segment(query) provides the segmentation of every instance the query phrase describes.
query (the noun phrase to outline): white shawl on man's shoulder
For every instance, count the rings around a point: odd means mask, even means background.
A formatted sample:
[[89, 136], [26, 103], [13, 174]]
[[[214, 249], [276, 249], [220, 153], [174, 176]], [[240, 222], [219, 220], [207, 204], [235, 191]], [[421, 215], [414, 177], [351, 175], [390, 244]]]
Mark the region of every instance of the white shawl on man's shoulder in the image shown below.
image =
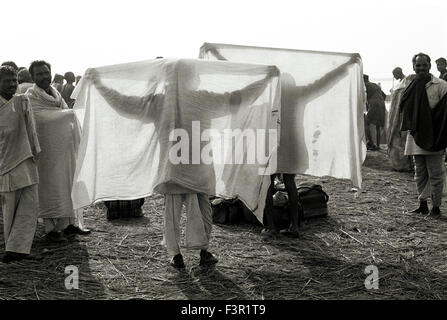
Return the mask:
[[68, 109], [68, 107], [61, 95], [54, 87], [50, 86], [51, 96], [41, 88], [35, 84], [27, 90], [26, 94], [29, 98], [34, 111], [39, 111], [41, 108], [46, 110], [55, 108], [64, 109]]
[[35, 85], [25, 93], [29, 98], [33, 112], [35, 117], [38, 137], [42, 151], [38, 163], [38, 167], [40, 179], [39, 186], [39, 218], [54, 218], [75, 217], [71, 196], [72, 186], [78, 148], [80, 140], [80, 128], [73, 111], [67, 107], [67, 105], [60, 94], [56, 89], [50, 87], [52, 96], [48, 94], [43, 90]]

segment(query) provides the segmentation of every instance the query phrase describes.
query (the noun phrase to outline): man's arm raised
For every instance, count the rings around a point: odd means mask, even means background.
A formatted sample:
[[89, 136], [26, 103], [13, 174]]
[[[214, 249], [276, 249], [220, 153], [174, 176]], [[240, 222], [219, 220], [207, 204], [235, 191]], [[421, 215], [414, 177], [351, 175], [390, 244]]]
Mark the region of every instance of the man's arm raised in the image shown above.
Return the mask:
[[235, 106], [239, 107], [244, 105], [248, 105], [254, 102], [257, 97], [264, 91], [267, 85], [272, 78], [279, 75], [279, 71], [277, 67], [273, 66], [268, 66], [268, 72], [264, 78], [252, 83], [248, 85], [242, 89], [231, 92], [230, 102], [230, 106]]
[[344, 75], [348, 67], [353, 64], [360, 61], [360, 55], [356, 53], [351, 55], [350, 59], [336, 68], [332, 70], [319, 79], [312, 83], [306, 86], [297, 86], [296, 88], [298, 92], [296, 93], [303, 93], [303, 88], [313, 98], [323, 94], [332, 87], [335, 82]]
[[115, 90], [104, 85], [99, 74], [97, 70], [93, 69], [89, 69], [86, 74], [86, 79], [91, 81], [92, 83], [101, 95], [107, 102], [107, 103], [117, 111], [123, 113], [127, 116], [151, 119], [152, 117], [152, 109], [150, 105], [155, 95], [151, 94], [144, 96], [130, 96], [124, 95]]

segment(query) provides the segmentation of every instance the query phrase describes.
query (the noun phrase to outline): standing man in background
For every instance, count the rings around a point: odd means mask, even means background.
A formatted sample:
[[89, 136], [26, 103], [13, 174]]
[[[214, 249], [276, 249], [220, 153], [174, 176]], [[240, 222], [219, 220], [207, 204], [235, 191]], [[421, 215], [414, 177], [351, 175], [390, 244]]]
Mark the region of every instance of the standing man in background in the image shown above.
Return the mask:
[[29, 88], [33, 86], [33, 82], [30, 74], [28, 70], [27, 69], [23, 69], [18, 72], [18, 86], [17, 93], [25, 93], [28, 89]]
[[437, 68], [440, 73], [440, 74], [439, 78], [443, 80], [447, 81], [447, 63], [446, 59], [441, 57], [435, 61], [437, 66]]
[[55, 74], [53, 81], [51, 84], [59, 93], [62, 91], [64, 77], [63, 76], [59, 74]]
[[68, 106], [68, 108], [72, 109], [75, 101], [74, 99], [71, 99], [71, 95], [75, 87], [73, 84], [76, 80], [73, 72], [66, 72], [64, 76], [66, 83], [63, 85], [61, 93], [62, 96]]
[[[440, 73], [440, 74], [439, 78], [443, 80], [447, 81], [447, 61], [446, 59], [441, 57], [435, 61], [437, 65], [437, 68]], [[447, 157], [446, 155], [445, 162], [447, 162]]]
[[385, 125], [385, 101], [386, 95], [377, 84], [370, 82], [368, 75], [363, 75], [367, 96], [367, 107], [366, 124], [368, 127], [366, 131], [368, 135], [369, 131], [369, 138], [367, 135], [367, 146], [368, 150], [376, 151], [380, 150], [381, 130]]
[[392, 70], [393, 77], [396, 81], [396, 83], [393, 83], [393, 87], [390, 91], [392, 94], [394, 90], [399, 87], [405, 77], [405, 76], [403, 73], [402, 68], [398, 67], [397, 67]]
[[[427, 201], [428, 195], [427, 191], [423, 192], [429, 184], [432, 204], [431, 214], [436, 216], [440, 214], [440, 209], [444, 180], [444, 149], [432, 151], [422, 147], [419, 145], [426, 145], [427, 138], [427, 132], [432, 132], [433, 124], [435, 120], [441, 120], [424, 116], [432, 114], [433, 110], [447, 93], [447, 82], [435, 77], [429, 72], [431, 67], [431, 61], [429, 56], [423, 53], [418, 53], [412, 58], [413, 68], [417, 77], [407, 77], [401, 85], [406, 88], [401, 101], [400, 109], [403, 114], [403, 119], [401, 131], [408, 130], [407, 138], [405, 148], [405, 155], [414, 156], [415, 172], [415, 178], [420, 206], [411, 213], [429, 213]], [[444, 104], [440, 108], [447, 108]]]

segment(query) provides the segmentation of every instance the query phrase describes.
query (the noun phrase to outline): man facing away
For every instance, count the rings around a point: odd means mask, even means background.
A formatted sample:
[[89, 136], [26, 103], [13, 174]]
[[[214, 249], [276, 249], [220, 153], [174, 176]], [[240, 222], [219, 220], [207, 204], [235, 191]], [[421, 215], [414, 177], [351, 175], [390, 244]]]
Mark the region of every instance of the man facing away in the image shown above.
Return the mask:
[[18, 77], [18, 86], [17, 93], [20, 94], [26, 93], [26, 92], [29, 88], [33, 86], [33, 83], [31, 75], [27, 69], [23, 69], [19, 71], [17, 75]]
[[391, 94], [395, 89], [396, 88], [398, 88], [401, 83], [405, 77], [405, 76], [403, 73], [402, 68], [398, 67], [397, 67], [392, 70], [393, 77], [397, 82], [398, 83], [394, 84], [392, 89], [390, 89]]
[[[278, 150], [278, 173], [281, 173], [288, 196], [288, 210], [290, 223], [288, 228], [282, 232], [286, 236], [298, 238], [300, 222], [298, 196], [294, 170], [290, 171], [282, 168], [281, 163], [286, 163], [292, 159], [298, 161], [292, 157], [298, 154], [298, 151], [294, 149], [298, 145], [297, 141], [304, 138], [304, 133], [300, 133], [298, 136], [291, 134], [295, 128], [300, 127], [299, 122], [302, 118], [303, 108], [297, 107], [315, 99], [329, 89], [340, 78], [344, 75], [350, 65], [356, 62], [361, 57], [357, 54], [353, 54], [347, 61], [336, 68], [330, 71], [312, 83], [305, 86], [297, 86], [292, 76], [287, 73], [281, 74], [281, 117], [280, 144]], [[270, 237], [275, 237], [279, 235], [280, 231], [275, 223], [273, 208], [273, 203], [274, 183], [275, 175], [271, 175], [271, 183], [267, 193], [266, 202], [264, 213], [266, 223], [266, 227], [262, 232], [263, 235]]]
[[[208, 250], [212, 227], [212, 210], [209, 200], [209, 195], [205, 193], [199, 193], [193, 189], [173, 182], [167, 182], [156, 188], [157, 191], [165, 195], [164, 227], [163, 242], [171, 258], [171, 266], [178, 269], [186, 268], [179, 246], [180, 234], [180, 222], [182, 206], [186, 205], [186, 248], [200, 250], [200, 266], [206, 266], [215, 265], [218, 261]], [[185, 65], [181, 70], [183, 80], [187, 87], [182, 95], [184, 108], [194, 107], [190, 103], [201, 106], [206, 106], [201, 114], [189, 113], [190, 118], [183, 123], [187, 123], [195, 119], [201, 119], [201, 131], [212, 118], [224, 115], [228, 110], [227, 105], [231, 113], [247, 102], [245, 96], [256, 96], [256, 92], [261, 93], [270, 79], [278, 73], [276, 68], [271, 68], [265, 78], [257, 81], [240, 90], [233, 91], [229, 93], [221, 94], [198, 89], [200, 81], [192, 66]], [[96, 70], [92, 69], [85, 75], [91, 80], [98, 91], [115, 110], [131, 117], [140, 114], [145, 114], [141, 120], [153, 122], [160, 140], [163, 141], [170, 133], [161, 124], [160, 118], [163, 114], [161, 110], [165, 94], [151, 94], [140, 97], [125, 96], [114, 90], [105, 86]], [[214, 168], [210, 165], [201, 164], [201, 174], [196, 179], [197, 184], [207, 186], [207, 190], [213, 190], [215, 183]], [[190, 167], [186, 164], [182, 165], [176, 165], [172, 164], [168, 170], [178, 170], [186, 173]], [[160, 149], [166, 148], [162, 143]]]
[[[435, 216], [440, 214], [440, 208], [444, 181], [444, 150], [434, 151], [430, 151], [423, 148], [416, 143], [415, 133], [410, 130], [407, 136], [404, 155], [414, 156], [415, 172], [415, 178], [420, 206], [411, 212], [416, 213], [429, 213], [427, 201], [428, 196], [428, 192], [424, 191], [428, 186], [430, 187], [432, 206], [430, 213]], [[430, 74], [431, 62], [429, 56], [423, 53], [418, 53], [412, 58], [413, 68], [417, 77], [411, 77], [412, 82], [408, 76], [402, 84], [406, 89], [400, 105], [401, 111], [408, 105], [423, 108], [423, 104], [427, 104], [432, 111], [447, 93], [447, 82], [438, 78]], [[421, 91], [425, 88], [426, 98], [417, 99], [417, 96], [422, 96], [425, 92], [418, 92], [417, 82], [425, 86]], [[432, 123], [427, 123], [424, 125], [432, 127]], [[426, 132], [430, 128], [426, 128], [422, 133]], [[420, 121], [423, 119], [417, 118], [416, 120]], [[411, 119], [415, 119], [414, 115]]]
[[[319, 79], [306, 86], [296, 86], [295, 80], [290, 74], [286, 73], [281, 74], [281, 118], [280, 143], [278, 151], [278, 155], [279, 163], [283, 163], [284, 167], [291, 167], [290, 162], [298, 162], [297, 156], [299, 152], [295, 149], [299, 141], [304, 139], [304, 133], [297, 134], [292, 134], [293, 131], [301, 127], [298, 122], [303, 116], [303, 108], [297, 108], [297, 105], [305, 104], [314, 99], [329, 89], [336, 80], [343, 75], [349, 65], [353, 64], [357, 60], [361, 58], [358, 54], [353, 54], [350, 59], [333, 70], [324, 75]], [[279, 166], [278, 172], [270, 176], [271, 181], [266, 198], [264, 212], [264, 219], [266, 226], [261, 232], [264, 236], [271, 237], [277, 237], [280, 233], [293, 238], [299, 238], [300, 219], [297, 187], [295, 182], [296, 170], [284, 169]], [[273, 209], [273, 204], [274, 184], [275, 178], [280, 175], [281, 176], [288, 195], [288, 201], [289, 227], [285, 230], [280, 230], [276, 224]], [[208, 50], [219, 60], [225, 61], [227, 60], [215, 47]]]
[[37, 136], [34, 118], [29, 101], [25, 95], [15, 95], [17, 88], [17, 75], [14, 69], [9, 66], [0, 66], [0, 199], [3, 215], [4, 226], [5, 254], [3, 258], [4, 263], [30, 258], [30, 252], [37, 224], [38, 191], [37, 186], [39, 180], [36, 162], [38, 155], [41, 151]]
[[[66, 235], [81, 234], [88, 234], [89, 230], [83, 230], [81, 211], [74, 212], [71, 197], [71, 191], [76, 159], [76, 154], [80, 136], [80, 131], [73, 113], [68, 107], [61, 95], [51, 84], [51, 66], [47, 61], [38, 60], [31, 63], [29, 71], [35, 84], [26, 93], [30, 101], [36, 119], [38, 136], [42, 150], [38, 167], [40, 176], [39, 193], [39, 216], [44, 222], [47, 240], [51, 242], [67, 242], [62, 230]], [[68, 109], [64, 113], [59, 112], [63, 109]]]
[[380, 149], [380, 136], [381, 128], [385, 126], [385, 101], [386, 95], [377, 84], [370, 82], [368, 75], [364, 75], [364, 82], [366, 87], [367, 99], [367, 107], [366, 124], [369, 130], [364, 130], [370, 135], [367, 144], [367, 149], [375, 151]]

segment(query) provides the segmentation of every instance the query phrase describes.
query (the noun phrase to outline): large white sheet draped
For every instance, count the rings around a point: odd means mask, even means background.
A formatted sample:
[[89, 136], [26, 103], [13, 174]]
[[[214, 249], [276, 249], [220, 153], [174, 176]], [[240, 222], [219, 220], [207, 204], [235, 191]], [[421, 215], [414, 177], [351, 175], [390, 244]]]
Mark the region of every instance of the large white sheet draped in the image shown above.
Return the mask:
[[361, 167], [366, 155], [364, 136], [363, 114], [365, 110], [361, 60], [341, 68], [354, 55], [350, 54], [243, 46], [224, 44], [206, 43], [201, 47], [199, 58], [209, 60], [225, 60], [237, 62], [273, 65], [277, 66], [281, 72], [281, 136], [278, 154], [278, 173], [294, 173], [350, 179], [355, 187], [361, 187], [362, 178]]
[[[280, 99], [279, 73], [276, 67], [214, 61], [177, 59], [158, 59], [96, 68], [95, 69], [104, 86], [97, 88], [85, 74], [72, 96], [77, 99], [73, 109], [82, 125], [82, 135], [76, 167], [72, 196], [75, 208], [80, 208], [98, 201], [117, 199], [127, 200], [145, 197], [156, 191], [162, 193], [190, 193], [201, 192], [229, 197], [239, 197], [261, 220], [269, 178], [267, 170], [276, 170], [274, 158], [277, 142], [274, 134], [256, 137], [257, 149], [250, 149], [254, 144], [239, 148], [248, 134], [270, 129], [277, 131]], [[265, 146], [264, 158], [258, 156], [254, 162], [246, 159], [238, 164], [236, 159], [230, 162], [228, 150], [232, 149], [233, 155], [249, 157], [254, 151], [260, 151], [258, 146]], [[178, 153], [181, 143], [168, 137], [173, 133], [180, 135], [186, 148]], [[183, 159], [183, 163], [176, 164], [169, 157], [171, 150], [176, 160]], [[201, 156], [210, 154], [214, 162], [209, 164]], [[227, 129], [232, 129], [233, 139], [225, 133]], [[212, 137], [209, 141], [204, 134], [212, 132]], [[263, 161], [271, 157], [267, 164]], [[86, 73], [93, 74], [90, 69]]]

